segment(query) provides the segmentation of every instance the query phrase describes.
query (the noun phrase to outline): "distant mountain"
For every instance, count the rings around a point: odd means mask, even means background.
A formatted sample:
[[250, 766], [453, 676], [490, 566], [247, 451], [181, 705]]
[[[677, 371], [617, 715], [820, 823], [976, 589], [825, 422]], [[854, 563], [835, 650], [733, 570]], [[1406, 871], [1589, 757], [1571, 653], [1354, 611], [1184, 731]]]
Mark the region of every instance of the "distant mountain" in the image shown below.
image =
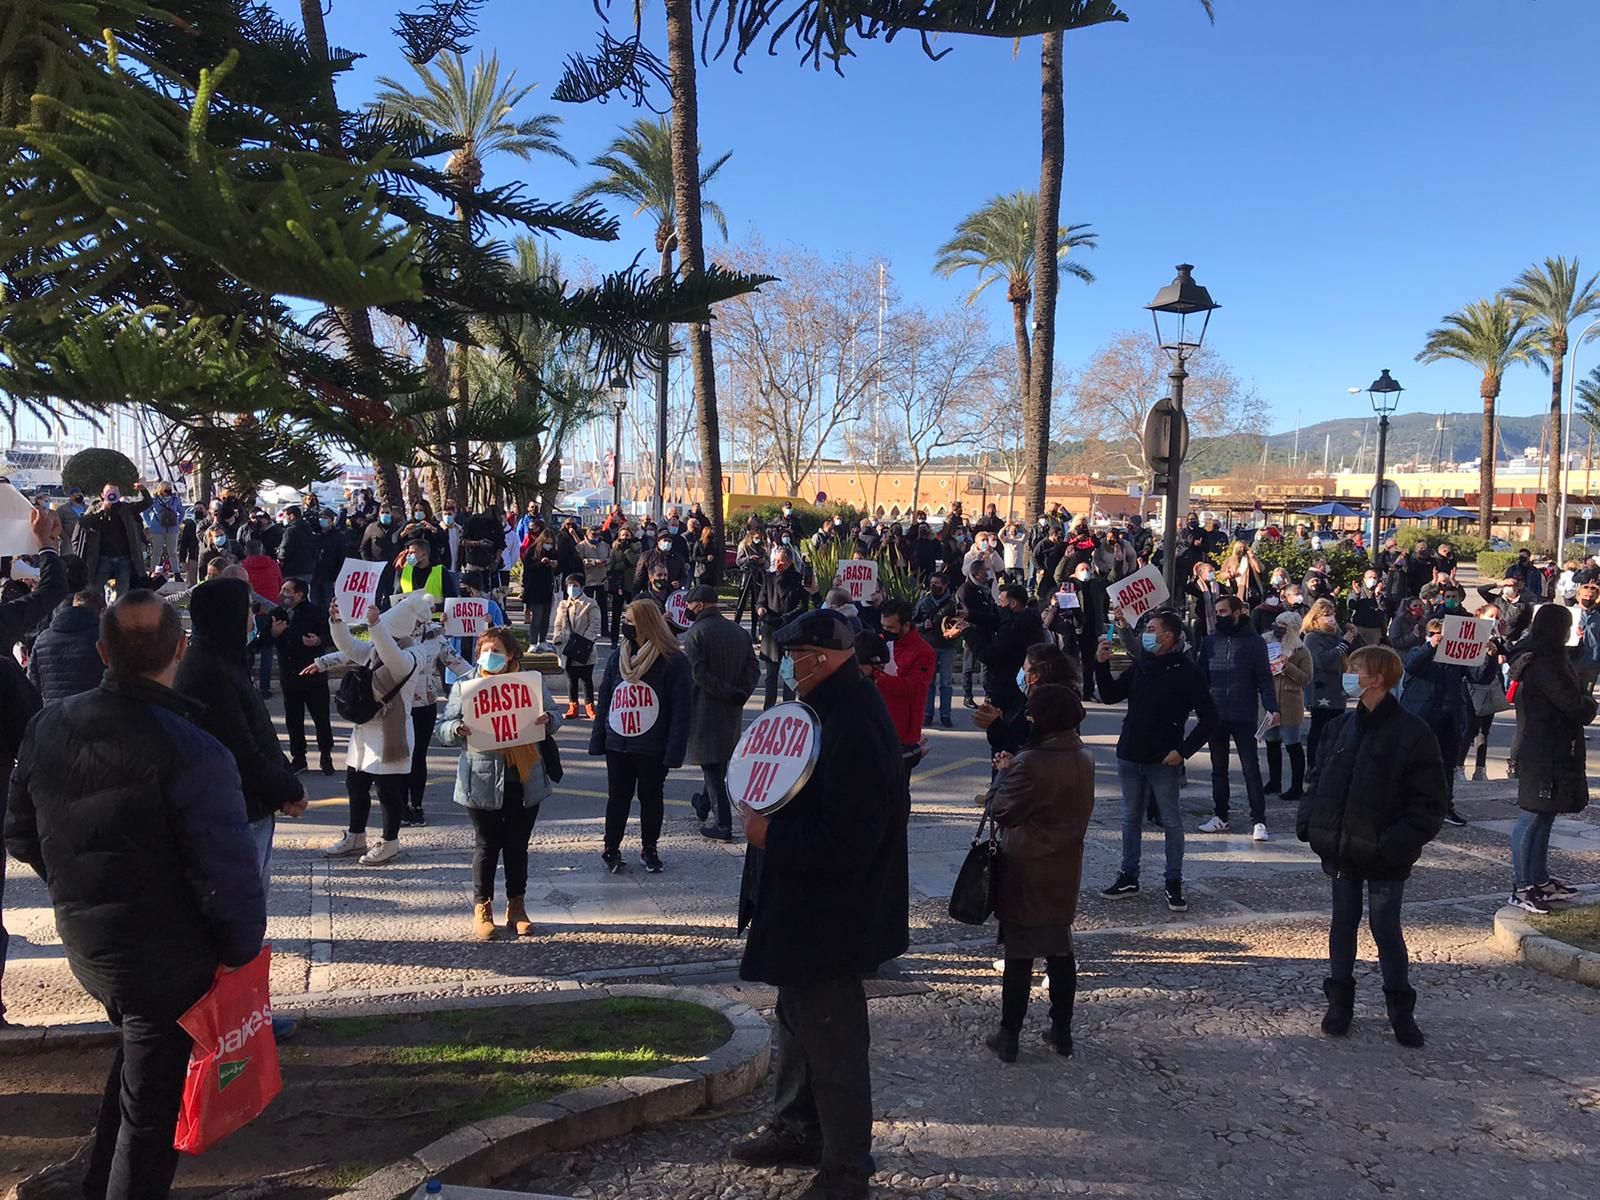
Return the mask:
[[[1481, 447], [1481, 412], [1457, 412], [1444, 415], [1443, 447], [1436, 449], [1439, 439], [1436, 423], [1440, 413], [1402, 413], [1391, 417], [1386, 457], [1391, 463], [1417, 460], [1424, 465], [1434, 459], [1459, 462], [1476, 461]], [[1373, 468], [1376, 446], [1377, 418], [1369, 414], [1324, 421], [1300, 428], [1298, 441], [1301, 459], [1321, 467], [1327, 438], [1329, 468], [1337, 469], [1341, 462], [1352, 468], [1360, 451], [1364, 470]], [[1497, 458], [1502, 462], [1540, 444], [1544, 418], [1531, 416], [1498, 417], [1499, 443]], [[1267, 436], [1272, 461], [1284, 461], [1294, 448], [1296, 436], [1293, 430]], [[1574, 425], [1574, 439], [1582, 446], [1588, 437], [1580, 422]]]

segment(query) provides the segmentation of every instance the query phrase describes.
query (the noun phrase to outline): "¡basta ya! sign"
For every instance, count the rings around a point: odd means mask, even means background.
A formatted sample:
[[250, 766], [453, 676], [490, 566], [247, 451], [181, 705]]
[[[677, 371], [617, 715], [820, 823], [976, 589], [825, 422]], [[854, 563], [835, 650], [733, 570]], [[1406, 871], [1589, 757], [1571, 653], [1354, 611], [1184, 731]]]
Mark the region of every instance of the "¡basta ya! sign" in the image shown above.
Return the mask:
[[1155, 566], [1149, 565], [1113, 585], [1110, 590], [1111, 601], [1121, 610], [1122, 619], [1130, 626], [1136, 625], [1137, 621], [1170, 596], [1161, 572]]
[[873, 560], [844, 560], [839, 563], [837, 578], [837, 585], [847, 590], [853, 603], [868, 602], [878, 589], [878, 563]]
[[336, 582], [335, 596], [343, 619], [351, 623], [365, 623], [368, 619], [368, 610], [376, 600], [382, 564], [358, 559], [345, 559]]
[[543, 740], [545, 730], [538, 722], [542, 713], [542, 676], [536, 672], [518, 672], [509, 674], [480, 676], [462, 683], [462, 719], [469, 731], [468, 745], [478, 750], [496, 750]]
[[488, 630], [490, 619], [488, 601], [481, 597], [447, 598], [444, 602], [444, 634], [448, 637], [464, 637], [475, 638]]
[[1441, 622], [1441, 635], [1436, 654], [1437, 661], [1443, 664], [1477, 666], [1482, 662], [1495, 632], [1496, 623], [1493, 619], [1462, 616], [1446, 616]]
[[607, 716], [608, 727], [620, 736], [629, 737], [640, 736], [651, 730], [661, 714], [659, 698], [651, 686], [642, 682], [632, 683], [624, 680], [619, 683], [612, 696]]
[[797, 701], [778, 705], [762, 714], [747, 729], [735, 749], [727, 771], [728, 792], [736, 803], [743, 804], [758, 812], [773, 812], [793, 798], [808, 781], [816, 763], [820, 740], [820, 724], [814, 712], [806, 705]]

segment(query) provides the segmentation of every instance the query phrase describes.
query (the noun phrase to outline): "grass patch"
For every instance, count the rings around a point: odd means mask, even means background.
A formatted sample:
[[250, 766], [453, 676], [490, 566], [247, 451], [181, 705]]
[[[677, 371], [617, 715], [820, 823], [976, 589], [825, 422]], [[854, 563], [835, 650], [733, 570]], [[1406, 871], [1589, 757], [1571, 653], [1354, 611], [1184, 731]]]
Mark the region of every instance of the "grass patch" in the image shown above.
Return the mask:
[[331, 1169], [325, 1175], [324, 1182], [329, 1188], [347, 1189], [353, 1187], [363, 1179], [380, 1169], [382, 1164], [373, 1162], [353, 1161]]
[[1585, 951], [1600, 952], [1600, 904], [1590, 904], [1544, 915], [1536, 915], [1529, 918], [1532, 925], [1541, 934], [1567, 943]]

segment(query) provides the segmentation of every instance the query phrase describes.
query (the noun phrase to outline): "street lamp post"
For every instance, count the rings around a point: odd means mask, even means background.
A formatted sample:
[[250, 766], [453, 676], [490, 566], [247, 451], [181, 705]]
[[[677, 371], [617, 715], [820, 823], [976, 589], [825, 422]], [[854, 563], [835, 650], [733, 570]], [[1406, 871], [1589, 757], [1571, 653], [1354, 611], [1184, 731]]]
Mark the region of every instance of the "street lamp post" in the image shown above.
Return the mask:
[[[1157, 476], [1162, 472], [1158, 463], [1165, 463], [1165, 509], [1163, 529], [1163, 569], [1171, 603], [1178, 604], [1179, 586], [1177, 575], [1177, 511], [1180, 494], [1179, 476], [1187, 439], [1187, 422], [1183, 409], [1183, 392], [1187, 374], [1184, 364], [1201, 348], [1211, 313], [1221, 306], [1213, 302], [1208, 291], [1192, 278], [1192, 264], [1178, 264], [1176, 278], [1159, 292], [1147, 309], [1152, 315], [1159, 344], [1172, 360], [1170, 406], [1165, 415], [1165, 456], [1151, 462]], [[1199, 320], [1198, 332], [1191, 327], [1191, 318]]]
[[668, 421], [669, 358], [671, 350], [671, 339], [670, 326], [663, 323], [660, 330], [661, 346], [661, 361], [658, 369], [657, 386], [655, 480], [653, 518], [658, 524], [664, 520], [664, 496], [667, 455]]
[[1379, 416], [1375, 485], [1370, 499], [1372, 508], [1369, 553], [1376, 562], [1381, 521], [1384, 514], [1386, 441], [1390, 416], [1397, 408], [1402, 387], [1392, 378], [1388, 369], [1383, 369], [1379, 377], [1367, 389], [1374, 410]]
[[[1578, 348], [1600, 324], [1600, 317], [1588, 325], [1571, 344], [1567, 374], [1567, 387], [1568, 391], [1562, 440], [1563, 454], [1569, 453], [1575, 394], [1576, 370], [1576, 356]], [[1569, 488], [1564, 462], [1561, 475], [1563, 488], [1558, 505], [1558, 521], [1555, 551], [1558, 563], [1563, 558], [1562, 551], [1566, 536], [1567, 500]]]
[[621, 450], [623, 416], [627, 405], [627, 381], [621, 374], [613, 376], [610, 385], [615, 415], [613, 460], [612, 464], [614, 497], [614, 508], [621, 511], [623, 486]]

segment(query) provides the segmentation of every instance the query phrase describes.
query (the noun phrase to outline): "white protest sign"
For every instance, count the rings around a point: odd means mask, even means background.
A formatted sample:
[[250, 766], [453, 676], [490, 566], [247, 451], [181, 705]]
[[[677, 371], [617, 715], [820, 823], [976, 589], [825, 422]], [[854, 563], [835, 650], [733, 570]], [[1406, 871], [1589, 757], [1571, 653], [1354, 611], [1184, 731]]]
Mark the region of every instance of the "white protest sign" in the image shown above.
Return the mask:
[[654, 689], [644, 682], [631, 683], [625, 679], [619, 683], [612, 696], [608, 713], [608, 727], [620, 736], [628, 737], [641, 736], [653, 728], [660, 715], [660, 700]]
[[1063, 590], [1055, 594], [1055, 602], [1058, 610], [1075, 610], [1081, 607], [1080, 599], [1075, 591]]
[[468, 746], [479, 751], [501, 750], [542, 740], [546, 731], [538, 722], [542, 713], [542, 676], [537, 672], [518, 672], [509, 674], [483, 675], [461, 682], [462, 718], [469, 731]]
[[335, 596], [342, 619], [354, 625], [368, 622], [368, 610], [376, 600], [383, 563], [358, 559], [345, 559], [336, 581]]
[[1160, 571], [1155, 565], [1148, 565], [1110, 586], [1110, 597], [1113, 604], [1120, 608], [1123, 620], [1130, 626], [1168, 599], [1170, 594]]
[[1436, 661], [1442, 664], [1468, 666], [1478, 666], [1489, 649], [1489, 642], [1495, 631], [1496, 622], [1491, 619], [1466, 616], [1447, 616], [1442, 619], [1441, 637], [1436, 654]]
[[746, 730], [735, 748], [727, 769], [727, 783], [729, 794], [736, 804], [743, 804], [758, 812], [770, 813], [789, 801], [802, 789], [814, 770], [820, 744], [820, 723], [809, 705], [796, 701], [777, 705], [760, 715]]
[[10, 483], [0, 483], [0, 556], [17, 556], [37, 553], [40, 547], [32, 531], [30, 521], [35, 507]]
[[681, 627], [686, 627], [689, 623], [686, 611], [686, 591], [681, 589], [670, 594], [665, 600], [664, 609], [667, 619], [674, 624]]
[[878, 563], [874, 560], [861, 560], [847, 559], [840, 561], [836, 578], [839, 586], [847, 590], [853, 603], [859, 603], [871, 600], [878, 590]]
[[448, 637], [459, 637], [476, 638], [488, 629], [490, 624], [489, 602], [484, 597], [452, 597], [444, 600], [444, 634]]
[[1267, 644], [1267, 651], [1271, 674], [1278, 675], [1282, 673], [1284, 663], [1281, 643], [1269, 640]]

